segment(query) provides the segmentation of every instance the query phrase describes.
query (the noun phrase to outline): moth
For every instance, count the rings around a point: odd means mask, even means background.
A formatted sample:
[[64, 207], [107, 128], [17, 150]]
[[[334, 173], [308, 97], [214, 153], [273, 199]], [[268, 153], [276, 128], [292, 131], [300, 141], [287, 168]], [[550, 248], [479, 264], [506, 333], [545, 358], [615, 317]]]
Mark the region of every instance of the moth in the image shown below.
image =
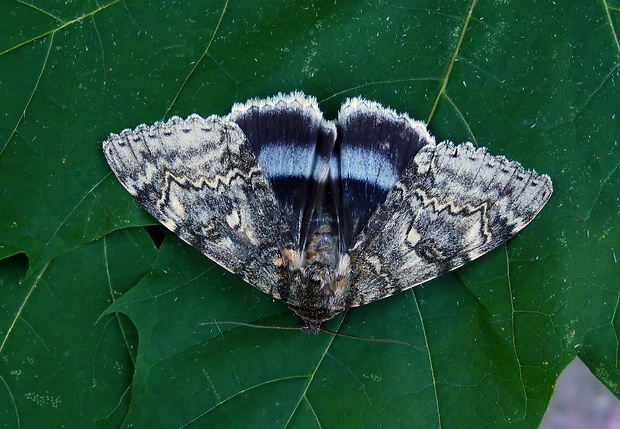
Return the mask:
[[364, 98], [347, 99], [341, 107], [336, 120], [325, 120], [315, 97], [295, 92], [236, 104], [228, 115], [203, 118], [194, 113], [185, 119], [177, 117], [113, 134], [103, 143], [104, 156], [121, 183], [149, 213], [170, 230], [224, 268], [260, 290], [282, 301], [301, 318], [306, 332], [317, 333], [321, 324], [348, 308], [363, 305], [410, 288], [456, 268], [492, 250], [522, 230], [539, 213], [553, 192], [551, 179], [469, 143], [456, 145], [448, 141], [436, 143], [424, 123]]

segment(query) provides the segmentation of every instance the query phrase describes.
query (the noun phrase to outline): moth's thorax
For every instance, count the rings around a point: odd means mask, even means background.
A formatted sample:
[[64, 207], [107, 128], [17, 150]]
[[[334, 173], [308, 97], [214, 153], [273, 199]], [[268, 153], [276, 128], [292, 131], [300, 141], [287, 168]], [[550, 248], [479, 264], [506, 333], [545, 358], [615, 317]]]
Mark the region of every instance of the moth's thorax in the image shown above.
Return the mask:
[[345, 300], [348, 292], [351, 272], [349, 255], [341, 251], [339, 234], [336, 217], [333, 211], [328, 209], [324, 204], [320, 204], [314, 214], [304, 250], [300, 252], [297, 258], [289, 264], [289, 282], [290, 294], [284, 299], [288, 306], [305, 321], [306, 326], [317, 326], [317, 323], [330, 319], [345, 309]]

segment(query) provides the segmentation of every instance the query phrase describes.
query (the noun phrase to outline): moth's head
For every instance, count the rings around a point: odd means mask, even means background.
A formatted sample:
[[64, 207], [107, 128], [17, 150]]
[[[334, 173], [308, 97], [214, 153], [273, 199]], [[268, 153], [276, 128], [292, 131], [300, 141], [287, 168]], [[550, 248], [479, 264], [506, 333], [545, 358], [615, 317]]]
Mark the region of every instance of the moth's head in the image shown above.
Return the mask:
[[346, 309], [346, 301], [350, 280], [350, 274], [349, 255], [343, 255], [335, 268], [327, 264], [315, 261], [301, 267], [294, 267], [289, 270], [289, 294], [284, 298], [284, 302], [301, 318], [304, 324], [304, 330], [309, 333], [318, 333], [321, 323], [331, 319]]

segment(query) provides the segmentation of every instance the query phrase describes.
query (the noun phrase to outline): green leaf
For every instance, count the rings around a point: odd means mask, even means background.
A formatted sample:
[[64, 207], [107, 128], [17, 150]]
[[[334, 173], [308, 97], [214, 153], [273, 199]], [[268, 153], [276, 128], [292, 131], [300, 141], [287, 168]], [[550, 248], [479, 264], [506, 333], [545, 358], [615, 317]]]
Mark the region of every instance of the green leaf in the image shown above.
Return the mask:
[[[411, 426], [432, 427], [537, 427], [546, 409], [558, 374], [576, 355], [620, 398], [620, 373], [616, 360], [619, 294], [620, 124], [618, 79], [620, 75], [620, 2], [559, 2], [421, 1], [192, 1], [60, 2], [45, 0], [35, 3], [14, 2], [3, 5], [0, 20], [0, 254], [0, 372], [0, 421], [19, 427], [227, 427], [234, 426], [275, 427]], [[255, 290], [168, 233], [157, 255], [151, 239], [140, 227], [154, 224], [113, 177], [100, 148], [109, 133], [176, 115], [227, 113], [234, 102], [295, 89], [317, 96], [327, 117], [333, 118], [345, 97], [362, 95], [428, 122], [430, 131], [441, 140], [470, 141], [553, 177], [555, 195], [532, 225], [507, 244], [463, 268], [391, 298], [349, 311], [327, 325], [332, 333], [309, 336], [297, 330], [253, 328], [239, 323], [295, 328], [297, 320], [283, 304]]]
[[114, 300], [125, 293], [147, 271], [155, 256], [155, 250], [148, 235], [140, 229], [127, 229], [109, 235], [95, 242], [83, 246], [49, 262], [25, 281], [21, 281], [26, 269], [25, 258], [17, 256], [0, 261], [2, 284], [0, 291], [0, 330], [2, 341], [0, 345], [0, 372], [3, 382], [0, 394], [2, 405], [0, 420], [8, 427], [85, 427], [93, 423], [117, 427], [122, 421], [130, 405], [135, 356], [138, 340], [134, 326], [121, 314], [98, 317]]

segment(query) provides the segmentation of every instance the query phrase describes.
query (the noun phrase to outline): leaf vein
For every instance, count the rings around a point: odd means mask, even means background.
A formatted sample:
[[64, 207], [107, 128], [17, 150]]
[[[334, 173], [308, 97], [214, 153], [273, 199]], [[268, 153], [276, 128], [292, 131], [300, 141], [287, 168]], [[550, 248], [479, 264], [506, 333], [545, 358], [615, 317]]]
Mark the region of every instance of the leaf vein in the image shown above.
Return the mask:
[[14, 316], [9, 327], [6, 332], [1, 344], [0, 345], [0, 354], [1, 354], [12, 332], [17, 321], [20, 317], [26, 305], [33, 293], [42, 277], [46, 271], [49, 265], [49, 261], [45, 266], [41, 268], [39, 275], [34, 280], [23, 301]]
[[162, 119], [162, 120], [166, 118], [182, 92], [191, 76], [193, 76], [195, 72], [198, 67], [208, 55], [210, 58], [209, 52], [215, 38], [218, 32], [229, 4], [229, 0], [226, 0], [221, 13], [218, 21], [214, 29], [210, 39], [204, 51], [198, 60], [194, 62], [194, 64], [192, 68], [184, 80], [170, 104], [166, 110]]
[[438, 107], [439, 102], [443, 95], [445, 95], [446, 88], [455, 62], [458, 56], [461, 47], [475, 6], [478, 0], [472, 0], [469, 9], [465, 18], [464, 23], [451, 59], [443, 79], [442, 85], [435, 99], [433, 106], [426, 122], [429, 123], [433, 117]]
[[612, 9], [607, 2], [607, 0], [602, 0], [604, 7], [608, 23], [615, 42], [617, 50], [620, 54], [620, 42], [618, 38], [618, 36], [615, 30], [611, 16], [610, 10]]
[[438, 429], [442, 427], [441, 421], [441, 417], [437, 387], [438, 383], [435, 376], [435, 370], [431, 353], [431, 349], [423, 317], [415, 294], [415, 290], [411, 288], [411, 293], [413, 296], [413, 300], [416, 306], [417, 313], [420, 317], [422, 332], [426, 346], [427, 354], [428, 352], [429, 368], [431, 377], [435, 400], [437, 413], [437, 420], [438, 418], [437, 427]]

